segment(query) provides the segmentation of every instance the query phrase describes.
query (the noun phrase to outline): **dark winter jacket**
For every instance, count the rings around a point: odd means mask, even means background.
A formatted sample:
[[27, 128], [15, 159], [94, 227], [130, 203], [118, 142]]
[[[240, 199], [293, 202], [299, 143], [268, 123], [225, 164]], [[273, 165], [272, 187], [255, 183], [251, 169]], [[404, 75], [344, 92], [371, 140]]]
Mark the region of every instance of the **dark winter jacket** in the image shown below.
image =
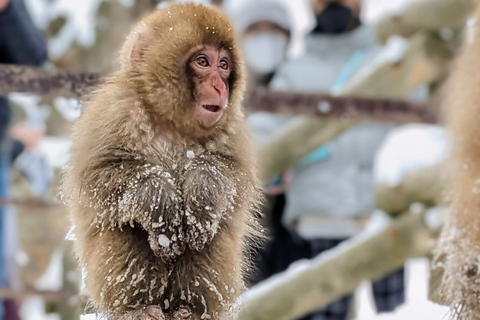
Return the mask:
[[[11, 64], [21, 64], [39, 66], [43, 64], [47, 58], [47, 52], [44, 38], [40, 31], [35, 27], [27, 11], [23, 0], [11, 0], [10, 3], [4, 11], [0, 12], [0, 63]], [[0, 141], [4, 140], [9, 122], [11, 117], [11, 112], [6, 97], [0, 96]], [[22, 147], [18, 142], [14, 142], [14, 153], [18, 153]]]

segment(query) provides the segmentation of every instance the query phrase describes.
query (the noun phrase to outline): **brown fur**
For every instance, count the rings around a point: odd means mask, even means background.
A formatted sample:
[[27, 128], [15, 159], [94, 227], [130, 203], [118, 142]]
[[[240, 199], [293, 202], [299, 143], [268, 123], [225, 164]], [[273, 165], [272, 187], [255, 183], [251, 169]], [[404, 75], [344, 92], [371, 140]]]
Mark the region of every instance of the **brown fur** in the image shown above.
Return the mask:
[[[87, 291], [94, 306], [110, 319], [162, 319], [156, 314], [160, 308], [168, 319], [227, 319], [232, 304], [244, 288], [245, 255], [255, 234], [253, 214], [258, 208], [260, 189], [244, 125], [244, 119], [240, 104], [244, 89], [243, 67], [229, 21], [217, 10], [194, 4], [176, 4], [153, 13], [142, 21], [132, 32], [120, 53], [120, 68], [84, 105], [83, 113], [74, 126], [70, 165], [66, 172], [64, 187], [76, 233], [75, 251], [87, 274]], [[187, 67], [189, 55], [203, 45], [209, 45], [229, 51], [234, 66], [229, 79], [230, 96], [229, 103], [219, 123], [212, 130], [200, 126], [193, 112], [192, 80]], [[155, 240], [164, 234], [171, 243], [164, 247]]]
[[475, 14], [477, 21], [473, 42], [466, 41], [464, 45], [460, 56], [453, 69], [453, 73], [447, 86], [449, 95], [447, 97], [449, 127], [453, 135], [454, 146], [452, 164], [452, 180], [449, 190], [448, 201], [450, 205], [450, 214], [446, 225], [443, 231], [437, 250], [437, 265], [443, 269], [444, 273], [441, 286], [439, 292], [443, 302], [451, 305], [455, 319], [480, 319], [480, 179], [480, 74], [478, 70], [480, 66], [480, 35], [478, 27], [478, 22], [480, 18], [480, 7], [478, 7]]

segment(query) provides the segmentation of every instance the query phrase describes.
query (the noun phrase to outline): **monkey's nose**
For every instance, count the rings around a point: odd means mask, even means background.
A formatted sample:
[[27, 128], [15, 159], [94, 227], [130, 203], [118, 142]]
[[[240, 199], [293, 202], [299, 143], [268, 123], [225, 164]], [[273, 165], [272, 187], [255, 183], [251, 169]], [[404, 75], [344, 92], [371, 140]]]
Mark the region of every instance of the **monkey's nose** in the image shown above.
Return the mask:
[[224, 97], [226, 93], [226, 86], [224, 82], [218, 77], [212, 81], [212, 86], [213, 88], [220, 97]]

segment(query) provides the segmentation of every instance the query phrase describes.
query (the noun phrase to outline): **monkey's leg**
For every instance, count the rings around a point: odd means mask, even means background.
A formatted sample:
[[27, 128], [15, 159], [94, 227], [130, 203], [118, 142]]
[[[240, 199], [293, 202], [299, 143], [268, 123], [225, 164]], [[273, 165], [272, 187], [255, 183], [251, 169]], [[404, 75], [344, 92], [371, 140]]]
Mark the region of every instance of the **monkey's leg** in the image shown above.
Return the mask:
[[224, 220], [219, 231], [210, 244], [198, 253], [187, 250], [187, 254], [179, 257], [175, 263], [175, 267], [168, 280], [176, 285], [169, 287], [175, 298], [185, 296], [187, 300], [177, 299], [173, 302], [174, 310], [179, 310], [187, 305], [194, 315], [201, 319], [220, 320], [237, 319], [229, 315], [229, 308], [243, 290], [243, 284], [241, 271], [242, 251], [242, 245], [237, 236], [235, 230], [229, 229], [233, 226], [226, 225], [228, 222]]
[[102, 236], [84, 236], [85, 243], [81, 246], [84, 264], [87, 272], [86, 282], [88, 294], [94, 307], [100, 312], [119, 316], [135, 310], [143, 310], [147, 306], [159, 306], [165, 298], [164, 293], [168, 276], [168, 272], [164, 264], [152, 252], [147, 241], [147, 232], [138, 228], [123, 227], [123, 231], [117, 230], [106, 230]]

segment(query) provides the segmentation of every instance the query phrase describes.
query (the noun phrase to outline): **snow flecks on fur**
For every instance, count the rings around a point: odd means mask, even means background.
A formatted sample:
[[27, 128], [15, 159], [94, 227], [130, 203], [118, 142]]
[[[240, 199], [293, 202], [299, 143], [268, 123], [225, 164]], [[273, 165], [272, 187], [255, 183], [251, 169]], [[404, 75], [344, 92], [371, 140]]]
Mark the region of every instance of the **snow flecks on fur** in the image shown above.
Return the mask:
[[[199, 126], [193, 115], [189, 99], [191, 91], [189, 75], [177, 70], [177, 59], [186, 47], [205, 36], [196, 31], [204, 30], [205, 20], [212, 29], [208, 34], [215, 43], [234, 48], [234, 35], [224, 30], [230, 24], [219, 12], [200, 6], [174, 4], [169, 7], [172, 17], [183, 10], [197, 18], [172, 21], [174, 39], [158, 44], [154, 41], [142, 45], [154, 45], [144, 56], [149, 67], [143, 73], [131, 72], [131, 43], [127, 41], [120, 70], [109, 78], [87, 101], [82, 115], [74, 125], [70, 167], [66, 175], [66, 187], [73, 222], [76, 226], [76, 255], [88, 272], [87, 291], [94, 306], [109, 319], [139, 319], [151, 305], [168, 316], [185, 306], [191, 308], [197, 318], [215, 320], [230, 320], [229, 312], [231, 304], [244, 288], [242, 278], [248, 258], [247, 252], [255, 237], [257, 225], [250, 217], [260, 204], [261, 184], [256, 174], [240, 105], [245, 85], [241, 68], [236, 69], [235, 84], [231, 86], [229, 105], [221, 122], [209, 131]], [[162, 22], [170, 14], [160, 9], [144, 20], [156, 38], [161, 32]], [[189, 28], [200, 37], [184, 43], [178, 33]], [[165, 55], [164, 65], [156, 65], [159, 51], [173, 53]], [[238, 49], [231, 49], [232, 60], [240, 61]]]
[[443, 276], [441, 285], [439, 289], [441, 302], [448, 302], [451, 306], [455, 318], [460, 320], [467, 319], [471, 320], [480, 319], [480, 309], [479, 305], [480, 287], [480, 281], [478, 280], [480, 275], [480, 245], [471, 243], [469, 236], [466, 228], [462, 227], [454, 217], [449, 217], [446, 227], [443, 230], [438, 247], [434, 267], [443, 269]]
[[[233, 218], [240, 202], [246, 201], [243, 191], [239, 195], [237, 186], [242, 184], [244, 173], [236, 173], [235, 162], [197, 148], [194, 157], [184, 157], [184, 162], [172, 159], [177, 170], [164, 166], [146, 163], [139, 157], [134, 161], [125, 161], [114, 165], [108, 173], [100, 173], [82, 192], [88, 205], [96, 213], [91, 225], [97, 229], [99, 237], [108, 230], [131, 228], [145, 228], [148, 233], [149, 244], [154, 253], [168, 265], [184, 252], [186, 246], [198, 251], [203, 250], [219, 231], [223, 220]], [[101, 289], [102, 304], [107, 302], [104, 297], [116, 296], [109, 308], [120, 309], [125, 307], [134, 308], [157, 301], [162, 296], [161, 304], [164, 311], [171, 307], [174, 297], [165, 298], [164, 294], [168, 288], [168, 279], [172, 271], [165, 277], [150, 277], [144, 268], [137, 270], [139, 261], [135, 258], [127, 257], [126, 267], [122, 272], [115, 268], [111, 268], [107, 277], [107, 286]], [[226, 309], [240, 289], [235, 285], [230, 286], [219, 281], [218, 271], [212, 269], [210, 274], [201, 275], [180, 292], [180, 296], [175, 298], [190, 303], [196, 301], [205, 307], [201, 319], [217, 319], [207, 309], [208, 304], [203, 296], [198, 294], [205, 287], [216, 296], [219, 305]], [[235, 277], [231, 275], [231, 281], [235, 282]], [[105, 263], [111, 263], [111, 257]], [[105, 189], [112, 191], [105, 193]]]

